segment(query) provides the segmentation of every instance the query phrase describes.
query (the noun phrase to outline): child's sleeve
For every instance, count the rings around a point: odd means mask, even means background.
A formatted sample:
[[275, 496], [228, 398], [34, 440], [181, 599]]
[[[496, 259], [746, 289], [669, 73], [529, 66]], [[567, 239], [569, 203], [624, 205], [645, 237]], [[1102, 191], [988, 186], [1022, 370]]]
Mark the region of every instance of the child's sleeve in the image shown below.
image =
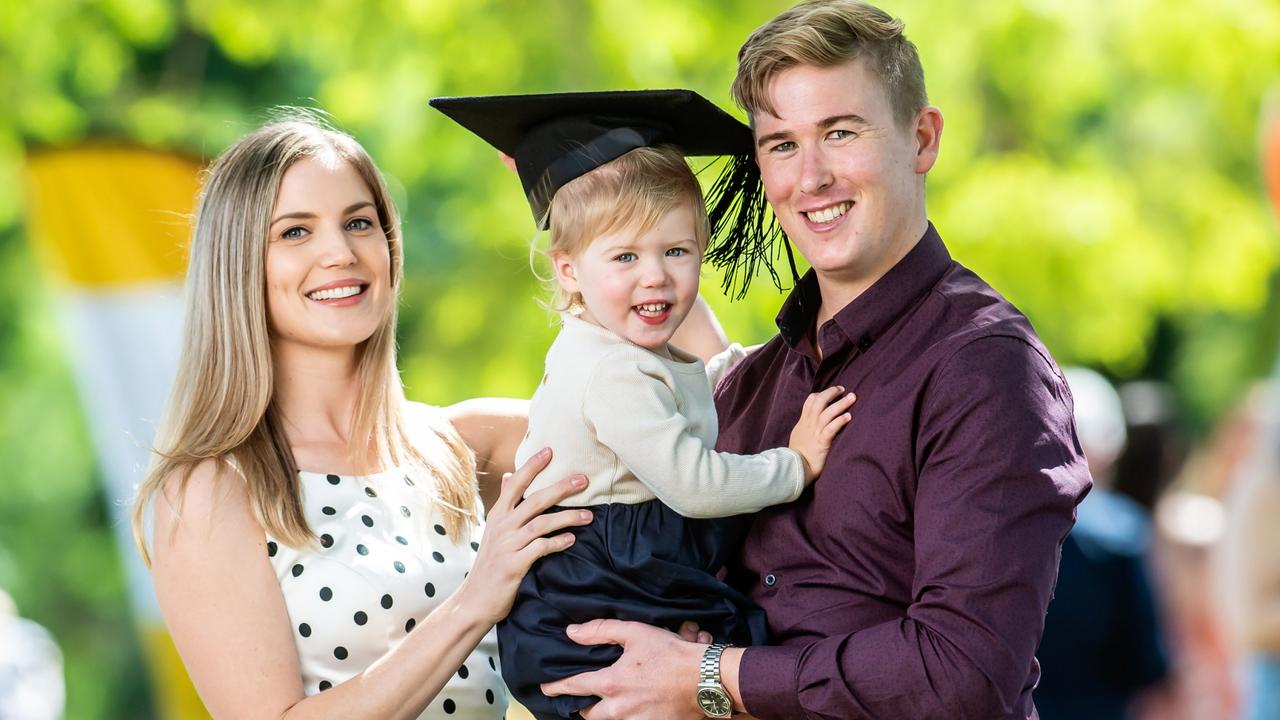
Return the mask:
[[672, 379], [667, 369], [655, 358], [633, 362], [620, 361], [616, 358], [600, 363], [589, 380], [584, 400], [584, 417], [593, 429], [598, 440], [616, 454], [618, 458], [658, 499], [685, 517], [698, 518], [721, 517], [759, 511], [765, 507], [795, 500], [804, 489], [803, 464], [799, 454], [786, 447], [751, 455], [721, 453], [709, 448], [691, 431], [691, 420], [679, 411]]
[[746, 357], [748, 350], [738, 343], [732, 343], [724, 350], [709, 359], [706, 363], [706, 373], [710, 386], [714, 389], [722, 378], [740, 362]]

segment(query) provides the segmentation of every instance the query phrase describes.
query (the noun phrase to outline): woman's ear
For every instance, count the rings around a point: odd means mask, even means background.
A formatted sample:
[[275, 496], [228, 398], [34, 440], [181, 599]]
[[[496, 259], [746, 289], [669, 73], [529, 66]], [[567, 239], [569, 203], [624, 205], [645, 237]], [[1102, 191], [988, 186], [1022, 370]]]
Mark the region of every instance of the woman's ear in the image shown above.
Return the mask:
[[556, 278], [563, 291], [570, 294], [579, 292], [580, 288], [576, 276], [576, 270], [572, 257], [567, 253], [557, 252], [551, 254], [551, 261]]

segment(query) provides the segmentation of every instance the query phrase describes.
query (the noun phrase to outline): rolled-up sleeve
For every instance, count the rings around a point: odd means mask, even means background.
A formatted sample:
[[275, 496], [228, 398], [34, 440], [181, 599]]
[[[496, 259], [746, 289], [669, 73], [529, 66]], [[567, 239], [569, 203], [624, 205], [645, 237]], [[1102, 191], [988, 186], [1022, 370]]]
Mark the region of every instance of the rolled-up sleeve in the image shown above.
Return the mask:
[[901, 616], [848, 634], [788, 646], [747, 648], [741, 660], [739, 683], [747, 711], [760, 718], [1008, 718], [1037, 674], [1031, 669], [1056, 577], [1061, 543], [1074, 522], [1074, 509], [1091, 484], [1076, 438], [1069, 389], [1051, 361], [1019, 337], [987, 336], [965, 344], [939, 364], [922, 393], [916, 438], [912, 599]]

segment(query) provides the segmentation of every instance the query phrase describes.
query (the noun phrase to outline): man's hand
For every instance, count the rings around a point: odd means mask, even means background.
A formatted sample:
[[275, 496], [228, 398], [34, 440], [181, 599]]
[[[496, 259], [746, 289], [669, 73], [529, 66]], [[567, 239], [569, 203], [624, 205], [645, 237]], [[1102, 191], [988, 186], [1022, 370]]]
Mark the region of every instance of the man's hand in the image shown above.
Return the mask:
[[622, 646], [624, 654], [612, 666], [542, 685], [542, 691], [549, 696], [567, 695], [600, 697], [601, 701], [581, 713], [588, 720], [696, 720], [705, 717], [696, 704], [696, 696], [700, 662], [707, 645], [684, 641], [676, 634], [641, 623], [605, 619], [568, 627], [568, 634], [572, 640], [582, 645], [615, 644]]

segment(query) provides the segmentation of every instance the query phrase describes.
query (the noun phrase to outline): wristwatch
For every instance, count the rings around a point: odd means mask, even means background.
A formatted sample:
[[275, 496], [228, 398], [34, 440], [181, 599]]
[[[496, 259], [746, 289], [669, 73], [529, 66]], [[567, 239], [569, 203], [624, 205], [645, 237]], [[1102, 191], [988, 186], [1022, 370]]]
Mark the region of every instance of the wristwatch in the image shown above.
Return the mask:
[[700, 675], [696, 698], [699, 707], [708, 718], [729, 718], [733, 713], [732, 702], [721, 681], [720, 661], [722, 652], [730, 645], [724, 644], [712, 644], [705, 651], [700, 664]]

